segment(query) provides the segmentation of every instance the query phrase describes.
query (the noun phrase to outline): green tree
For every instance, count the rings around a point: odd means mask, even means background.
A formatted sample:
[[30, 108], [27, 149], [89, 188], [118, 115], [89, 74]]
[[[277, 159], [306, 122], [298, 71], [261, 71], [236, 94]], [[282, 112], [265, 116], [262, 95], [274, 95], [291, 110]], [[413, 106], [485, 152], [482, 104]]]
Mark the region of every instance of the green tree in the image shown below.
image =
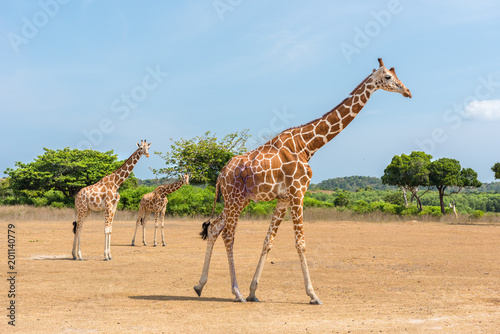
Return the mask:
[[334, 205], [337, 206], [345, 206], [349, 205], [350, 201], [349, 199], [348, 192], [342, 191], [340, 191], [334, 201]]
[[164, 159], [167, 167], [152, 171], [158, 176], [163, 175], [171, 178], [186, 173], [191, 174], [190, 183], [194, 185], [199, 184], [207, 184], [215, 186], [218, 175], [220, 171], [233, 156], [242, 154], [247, 151], [245, 144], [249, 137], [247, 129], [240, 132], [231, 133], [220, 139], [213, 135], [208, 131], [202, 136], [198, 136], [191, 139], [181, 139], [172, 143], [171, 147], [171, 151], [165, 154], [158, 152], [154, 152]]
[[[111, 173], [120, 167], [123, 161], [117, 161], [117, 156], [113, 154], [113, 151], [103, 152], [92, 150], [85, 150], [71, 149], [68, 147], [61, 150], [53, 150], [44, 148], [45, 153], [39, 156], [32, 162], [28, 163], [16, 162], [15, 164], [16, 168], [7, 168], [5, 174], [9, 175], [9, 188], [19, 195], [26, 195], [30, 197], [37, 197], [50, 190], [56, 190], [61, 192], [67, 197], [74, 197], [80, 189], [96, 182], [106, 175]], [[122, 186], [123, 190], [137, 183], [137, 180], [132, 174], [127, 181]]]
[[500, 163], [496, 162], [498, 163], [495, 163], [493, 167], [491, 167], [491, 169], [494, 173], [495, 177], [495, 179], [500, 179]]
[[[466, 168], [462, 169], [459, 161], [449, 158], [442, 158], [432, 162], [429, 166], [429, 180], [431, 185], [436, 187], [439, 193], [439, 197], [441, 209], [441, 213], [445, 215], [444, 197], [453, 194], [459, 193], [464, 188], [475, 188], [480, 187], [482, 183], [477, 180], [477, 173], [470, 168]], [[447, 193], [445, 189], [452, 188], [455, 189]]]
[[[389, 165], [387, 166], [381, 179], [383, 184], [394, 185], [400, 187], [403, 192], [406, 206], [407, 206], [406, 191], [410, 191], [412, 195], [417, 201], [417, 205], [420, 211], [422, 211], [422, 206], [421, 197], [429, 191], [429, 171], [428, 167], [432, 158], [432, 156], [420, 151], [414, 151], [409, 155], [402, 154], [401, 156], [395, 155]], [[419, 188], [422, 186], [427, 188], [424, 193], [418, 194]]]

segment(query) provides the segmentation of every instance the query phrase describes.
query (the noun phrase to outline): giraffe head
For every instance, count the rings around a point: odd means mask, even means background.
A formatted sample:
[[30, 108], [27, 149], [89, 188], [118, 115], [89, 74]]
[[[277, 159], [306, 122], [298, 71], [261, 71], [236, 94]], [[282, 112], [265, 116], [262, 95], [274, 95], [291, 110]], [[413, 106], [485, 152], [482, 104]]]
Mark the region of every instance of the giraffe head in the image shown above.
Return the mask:
[[409, 89], [399, 80], [395, 72], [394, 68], [387, 69], [384, 64], [381, 58], [378, 58], [379, 63], [380, 67], [376, 71], [374, 68], [372, 76], [375, 84], [376, 89], [382, 89], [387, 91], [399, 93], [406, 97], [411, 98], [411, 93]]
[[184, 184], [189, 185], [189, 174], [184, 174], [183, 177]]
[[148, 158], [149, 158], [149, 154], [148, 150], [151, 145], [151, 143], [148, 144], [146, 140], [141, 140], [141, 144], [137, 143], [137, 145], [139, 148], [141, 155], [143, 154], [144, 155]]

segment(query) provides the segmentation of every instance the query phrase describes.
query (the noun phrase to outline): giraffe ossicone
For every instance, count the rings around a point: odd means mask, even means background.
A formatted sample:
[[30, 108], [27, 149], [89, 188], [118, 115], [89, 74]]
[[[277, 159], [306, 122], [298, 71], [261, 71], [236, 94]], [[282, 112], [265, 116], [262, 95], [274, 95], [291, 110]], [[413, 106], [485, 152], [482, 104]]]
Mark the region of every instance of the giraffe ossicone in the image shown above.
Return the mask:
[[118, 190], [121, 185], [128, 177], [139, 160], [142, 155], [149, 157], [148, 149], [152, 145], [145, 140], [141, 140], [141, 144], [137, 144], [138, 148], [116, 171], [104, 177], [96, 183], [83, 188], [78, 192], [75, 198], [75, 206], [77, 218], [73, 224], [74, 240], [72, 254], [74, 260], [83, 260], [81, 253], [81, 233], [84, 221], [91, 211], [105, 211], [105, 226], [104, 230], [105, 236], [104, 260], [111, 260], [110, 244], [113, 220], [120, 197]]
[[152, 192], [143, 195], [140, 204], [138, 218], [136, 222], [136, 227], [133, 239], [132, 240], [131, 246], [135, 246], [135, 240], [137, 231], [140, 225], [142, 225], [143, 237], [143, 245], [146, 246], [145, 231], [147, 220], [151, 212], [155, 212], [155, 221], [154, 244], [155, 248], [157, 245], [156, 239], [157, 237], [158, 221], [161, 217], [161, 231], [162, 245], [166, 246], [164, 239], [164, 219], [166, 208], [168, 202], [167, 195], [177, 190], [183, 186], [189, 184], [189, 174], [184, 174], [180, 180], [174, 183], [165, 185], [160, 185]]
[[218, 177], [216, 187], [216, 200], [220, 192], [224, 199], [224, 210], [212, 223], [213, 210], [210, 219], [203, 224], [201, 236], [207, 239], [207, 247], [202, 274], [198, 285], [194, 288], [199, 297], [208, 279], [208, 274], [213, 246], [220, 233], [224, 242], [228, 258], [232, 292], [235, 296], [235, 301], [245, 302], [239, 289], [236, 277], [233, 255], [234, 236], [238, 219], [242, 210], [248, 205], [250, 200], [263, 201], [278, 200], [276, 208], [264, 242], [261, 254], [250, 288], [250, 293], [246, 301], [257, 301], [256, 292], [267, 255], [271, 249], [279, 226], [286, 212], [290, 208], [295, 238], [295, 244], [300, 260], [307, 294], [311, 304], [322, 304], [315, 293], [311, 282], [305, 254], [305, 242], [303, 224], [303, 199], [312, 177], [312, 171], [308, 163], [314, 153], [341, 132], [359, 113], [373, 93], [379, 89], [399, 93], [406, 97], [411, 97], [411, 93], [397, 77], [394, 68], [387, 69], [379, 57], [379, 68], [374, 70], [341, 103], [321, 117], [306, 124], [285, 130], [263, 145], [242, 155], [233, 157], [223, 168]]

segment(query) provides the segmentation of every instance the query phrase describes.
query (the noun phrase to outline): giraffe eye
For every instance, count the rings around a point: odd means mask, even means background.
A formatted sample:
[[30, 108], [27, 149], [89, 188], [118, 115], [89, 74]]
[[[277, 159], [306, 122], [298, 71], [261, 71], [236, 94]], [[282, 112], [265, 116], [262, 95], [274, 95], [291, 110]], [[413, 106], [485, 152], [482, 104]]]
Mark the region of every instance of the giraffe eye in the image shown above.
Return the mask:
[[385, 76], [386, 81], [387, 80], [390, 80], [391, 78], [391, 76]]

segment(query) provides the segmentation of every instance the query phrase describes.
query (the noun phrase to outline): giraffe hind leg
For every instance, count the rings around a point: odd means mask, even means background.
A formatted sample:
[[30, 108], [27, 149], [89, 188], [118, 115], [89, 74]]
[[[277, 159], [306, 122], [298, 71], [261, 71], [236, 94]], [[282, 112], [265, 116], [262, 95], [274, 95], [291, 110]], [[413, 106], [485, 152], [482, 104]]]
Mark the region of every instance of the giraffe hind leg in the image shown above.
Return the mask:
[[264, 242], [262, 250], [260, 259], [255, 272], [252, 282], [250, 286], [250, 291], [249, 295], [246, 300], [252, 302], [257, 302], [259, 301], [255, 294], [257, 289], [267, 256], [272, 247], [272, 245], [278, 229], [287, 210], [289, 205], [289, 202], [285, 200], [279, 200], [276, 208]]
[[198, 296], [200, 296], [204, 286], [208, 280], [208, 274], [211, 258], [213, 247], [219, 235], [224, 227], [225, 224], [224, 213], [213, 222], [214, 223], [206, 222], [203, 223], [201, 235], [203, 240], [207, 239], [207, 245], [205, 259], [202, 274], [198, 285], [195, 286], [194, 289]]
[[162, 242], [162, 246], [166, 246], [166, 244], [164, 238], [164, 219], [166, 207], [164, 207], [161, 214], [161, 230]]
[[83, 258], [81, 254], [81, 233], [82, 229], [83, 221], [80, 221], [80, 225], [76, 220], [74, 223], [73, 221], [73, 227], [74, 239], [72, 252], [73, 260], [79, 260], [83, 261]]
[[136, 222], [136, 226], [133, 239], [132, 238], [131, 246], [135, 246], [135, 241], [136, 235], [139, 225], [142, 225], [142, 217], [140, 217]]
[[79, 260], [83, 261], [83, 258], [81, 252], [81, 236], [83, 225], [84, 222], [87, 216], [89, 215], [90, 211], [88, 208], [83, 208], [79, 212], [77, 208], [77, 218], [75, 222], [73, 222], [74, 241], [73, 245], [72, 254], [74, 260]]

